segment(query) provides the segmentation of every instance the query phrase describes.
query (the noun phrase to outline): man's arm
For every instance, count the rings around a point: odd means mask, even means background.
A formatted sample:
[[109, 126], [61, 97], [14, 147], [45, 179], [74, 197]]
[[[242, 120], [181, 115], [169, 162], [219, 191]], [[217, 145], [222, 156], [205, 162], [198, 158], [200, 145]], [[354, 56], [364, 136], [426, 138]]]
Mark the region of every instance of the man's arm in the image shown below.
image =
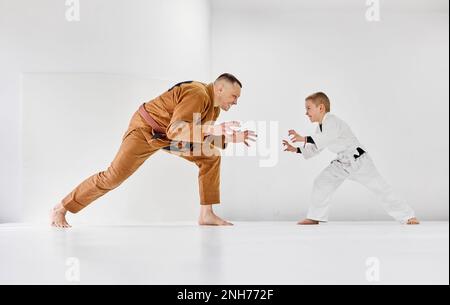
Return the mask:
[[205, 139], [206, 142], [210, 142], [213, 146], [222, 149], [226, 149], [228, 142], [227, 144], [225, 135], [219, 136], [208, 135]]
[[205, 141], [209, 142], [214, 146], [218, 148], [225, 149], [229, 141], [227, 141], [227, 134], [231, 134], [236, 131], [231, 128], [240, 128], [240, 123], [236, 121], [229, 121], [231, 122], [226, 122], [216, 125], [215, 126], [213, 121], [211, 124], [206, 123], [203, 127], [204, 133], [206, 136]]
[[227, 122], [217, 125], [211, 125], [206, 127], [206, 134], [210, 134], [209, 138], [213, 139], [213, 145], [217, 147], [221, 147], [225, 148], [228, 143], [243, 143], [247, 146], [249, 146], [249, 141], [256, 141], [257, 134], [253, 131], [249, 130], [241, 131], [232, 129], [232, 127], [240, 127], [240, 123], [235, 121]]
[[167, 129], [167, 136], [170, 140], [197, 143], [203, 143], [206, 136], [203, 132], [201, 124], [202, 116], [203, 112], [207, 110], [208, 97], [202, 92], [193, 92], [185, 96], [175, 108], [171, 120]]

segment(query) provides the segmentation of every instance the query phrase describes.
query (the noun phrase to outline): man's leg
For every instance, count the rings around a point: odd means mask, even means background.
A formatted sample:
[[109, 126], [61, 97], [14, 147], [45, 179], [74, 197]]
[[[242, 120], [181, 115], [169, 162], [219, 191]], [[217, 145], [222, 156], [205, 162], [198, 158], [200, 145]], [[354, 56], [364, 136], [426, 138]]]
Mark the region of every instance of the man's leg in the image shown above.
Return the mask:
[[335, 191], [345, 180], [348, 176], [348, 172], [345, 171], [338, 161], [333, 161], [328, 167], [324, 169], [314, 181], [313, 189], [311, 199], [311, 204], [306, 218], [297, 224], [305, 225], [328, 221], [329, 208], [330, 204], [330, 197]]
[[149, 156], [156, 152], [160, 148], [155, 144], [147, 142], [142, 129], [135, 129], [125, 137], [115, 158], [107, 170], [98, 173], [88, 178], [79, 185], [69, 194], [62, 200], [62, 202], [53, 209], [51, 217], [52, 225], [58, 227], [70, 227], [64, 218], [67, 211], [75, 214], [103, 195], [119, 186], [123, 182], [139, 168]]
[[365, 186], [375, 194], [380, 200], [385, 211], [392, 217], [401, 223], [412, 224], [417, 224], [420, 222], [414, 217], [414, 212], [408, 204], [394, 192], [393, 188], [390, 186], [380, 174], [376, 168], [371, 158], [367, 155], [363, 155], [360, 159], [361, 165], [360, 169], [354, 173], [348, 178], [360, 183]]
[[182, 154], [176, 154], [185, 159], [198, 165], [199, 171], [198, 179], [201, 209], [198, 223], [201, 225], [233, 225], [214, 214], [212, 205], [220, 203], [220, 169], [221, 159], [220, 152], [216, 149], [209, 150], [207, 155], [203, 154], [191, 152], [191, 154], [184, 153]]

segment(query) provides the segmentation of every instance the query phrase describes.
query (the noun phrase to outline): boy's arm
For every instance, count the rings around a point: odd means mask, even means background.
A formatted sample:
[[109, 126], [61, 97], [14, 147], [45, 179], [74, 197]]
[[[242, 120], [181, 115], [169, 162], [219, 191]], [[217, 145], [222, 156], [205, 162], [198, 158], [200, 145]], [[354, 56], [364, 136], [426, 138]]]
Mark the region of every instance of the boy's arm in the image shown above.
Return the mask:
[[[313, 138], [310, 136], [304, 136], [304, 137], [299, 134], [294, 130], [291, 130], [288, 132], [291, 137], [291, 139], [294, 143], [297, 142], [302, 142], [304, 143], [303, 147], [299, 147], [295, 149], [290, 145], [289, 150], [297, 153], [302, 154], [305, 159], [308, 159], [318, 154], [322, 151], [322, 149], [318, 149]], [[283, 141], [285, 146], [289, 146], [288, 145], [287, 141]]]
[[305, 159], [308, 159], [320, 153], [322, 151], [318, 149], [317, 148], [310, 137], [305, 137], [305, 141], [307, 141], [304, 145], [303, 147], [295, 147], [290, 144], [287, 140], [283, 140], [283, 144], [285, 147], [285, 151], [295, 152], [302, 155]]
[[302, 155], [305, 159], [309, 159], [319, 154], [323, 149], [318, 149], [316, 145], [308, 142], [306, 143], [305, 143], [303, 147], [298, 147], [297, 149], [297, 153], [302, 154]]

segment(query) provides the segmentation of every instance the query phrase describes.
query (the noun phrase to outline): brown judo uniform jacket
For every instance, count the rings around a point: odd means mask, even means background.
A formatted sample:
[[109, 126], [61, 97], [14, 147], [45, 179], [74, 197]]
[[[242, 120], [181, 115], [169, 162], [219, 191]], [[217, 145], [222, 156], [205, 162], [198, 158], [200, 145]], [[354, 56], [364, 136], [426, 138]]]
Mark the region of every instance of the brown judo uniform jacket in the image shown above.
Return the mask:
[[220, 108], [214, 106], [214, 99], [213, 84], [205, 84], [198, 82], [184, 82], [176, 85], [158, 97], [144, 104], [144, 108], [166, 134], [162, 137], [155, 133], [151, 127], [138, 111], [132, 117], [128, 129], [124, 135], [118, 152], [107, 170], [95, 174], [85, 180], [63, 199], [62, 204], [69, 211], [73, 213], [78, 212], [103, 195], [117, 187], [136, 171], [151, 155], [161, 149], [168, 151], [196, 164], [199, 169], [198, 181], [201, 205], [220, 204], [220, 153], [215, 147], [226, 148], [225, 138], [208, 136], [203, 131], [202, 126], [213, 124], [219, 115]]

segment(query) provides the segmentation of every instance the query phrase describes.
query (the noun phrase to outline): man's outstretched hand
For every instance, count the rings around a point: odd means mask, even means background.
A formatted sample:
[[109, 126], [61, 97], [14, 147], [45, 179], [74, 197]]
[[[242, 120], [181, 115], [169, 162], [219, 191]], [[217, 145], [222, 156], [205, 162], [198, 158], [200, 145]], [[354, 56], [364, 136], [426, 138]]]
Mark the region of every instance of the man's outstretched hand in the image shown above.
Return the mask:
[[235, 129], [241, 127], [240, 123], [236, 121], [229, 121], [231, 122], [226, 122], [216, 125], [211, 125], [207, 127], [206, 134], [214, 136], [225, 136], [226, 142], [231, 143], [243, 143], [247, 146], [250, 146], [248, 141], [256, 142], [257, 135], [254, 131], [248, 130], [241, 131]]
[[248, 147], [250, 146], [248, 142], [250, 141], [255, 142], [256, 142], [257, 135], [254, 131], [248, 130], [244, 130], [246, 131], [234, 131], [226, 136], [227, 138], [227, 142], [236, 143], [243, 143]]
[[206, 134], [214, 136], [220, 136], [229, 134], [234, 132], [236, 131], [232, 128], [238, 128], [241, 126], [239, 122], [235, 121], [229, 121], [231, 122], [226, 122], [216, 125], [212, 125], [208, 126], [208, 131], [207, 129]]

